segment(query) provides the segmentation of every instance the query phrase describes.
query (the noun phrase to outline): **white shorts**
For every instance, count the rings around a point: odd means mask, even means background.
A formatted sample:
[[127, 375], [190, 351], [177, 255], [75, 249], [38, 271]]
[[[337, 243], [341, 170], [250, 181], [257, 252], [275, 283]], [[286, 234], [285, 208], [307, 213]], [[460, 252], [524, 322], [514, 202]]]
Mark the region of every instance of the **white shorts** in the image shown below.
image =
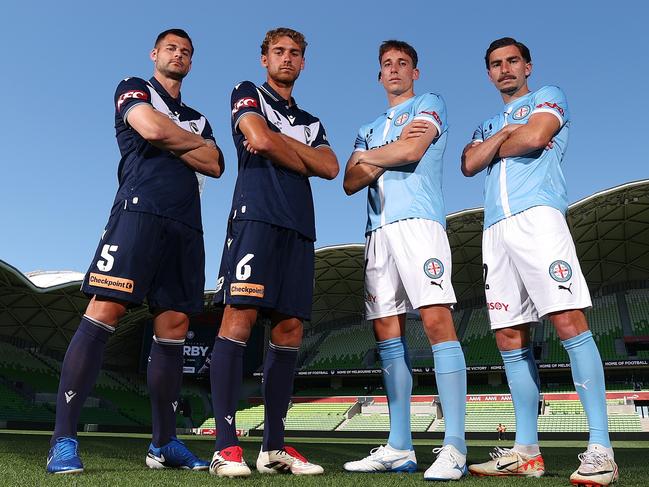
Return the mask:
[[412, 218], [395, 222], [376, 229], [367, 236], [365, 250], [365, 299], [366, 319], [370, 320], [405, 313], [424, 306], [439, 304], [454, 304], [456, 300], [451, 281], [452, 262], [450, 248], [445, 230], [438, 222], [417, 218]]
[[573, 241], [564, 217], [560, 211], [546, 206], [537, 206], [498, 222], [485, 230], [483, 234], [483, 258], [486, 302], [492, 329], [504, 328], [526, 323], [535, 322], [552, 312], [574, 309], [583, 309], [592, 306], [589, 292], [578, 261]]

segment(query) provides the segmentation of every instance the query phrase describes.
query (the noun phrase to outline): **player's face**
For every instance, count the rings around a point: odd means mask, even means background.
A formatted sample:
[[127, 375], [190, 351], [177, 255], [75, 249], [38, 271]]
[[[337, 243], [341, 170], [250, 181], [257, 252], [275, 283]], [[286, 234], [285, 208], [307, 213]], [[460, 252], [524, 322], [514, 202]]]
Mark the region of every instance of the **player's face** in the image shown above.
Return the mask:
[[399, 50], [392, 49], [384, 53], [381, 59], [380, 81], [386, 91], [392, 95], [398, 96], [409, 91], [413, 90], [415, 80], [419, 79], [419, 70], [413, 66], [413, 62], [409, 55]]
[[169, 33], [154, 48], [151, 53], [151, 58], [154, 62], [156, 71], [160, 73], [164, 76], [176, 80], [181, 80], [190, 72], [192, 50], [191, 45], [188, 40]]
[[516, 45], [510, 45], [494, 50], [489, 57], [489, 62], [488, 75], [491, 81], [502, 94], [511, 96], [517, 93], [523, 88], [527, 88], [527, 77], [531, 74], [532, 64], [525, 61]]
[[261, 56], [261, 64], [267, 69], [269, 77], [278, 84], [288, 86], [292, 85], [299, 76], [304, 67], [304, 59], [302, 51], [299, 45], [289, 37], [285, 36], [279, 38], [273, 43], [269, 45], [267, 54]]

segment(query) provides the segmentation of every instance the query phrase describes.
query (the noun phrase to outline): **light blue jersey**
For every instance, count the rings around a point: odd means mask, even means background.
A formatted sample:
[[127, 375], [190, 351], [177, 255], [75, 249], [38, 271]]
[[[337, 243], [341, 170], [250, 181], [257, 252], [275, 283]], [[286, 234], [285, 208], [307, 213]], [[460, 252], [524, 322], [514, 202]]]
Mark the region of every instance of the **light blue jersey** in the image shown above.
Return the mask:
[[540, 149], [524, 156], [503, 158], [494, 162], [488, 167], [485, 182], [485, 210], [484, 225], [485, 229], [501, 220], [535, 206], [549, 206], [557, 209], [565, 214], [568, 205], [566, 184], [561, 165], [567, 148], [570, 119], [566, 98], [561, 89], [555, 86], [546, 86], [515, 100], [505, 106], [503, 111], [480, 125], [473, 135], [473, 141], [485, 141], [507, 124], [526, 124], [532, 114], [543, 112], [551, 113], [559, 119], [561, 129], [553, 138], [553, 148], [548, 150]]
[[418, 162], [388, 169], [368, 187], [368, 219], [366, 229], [366, 234], [380, 227], [393, 222], [410, 218], [421, 218], [436, 221], [445, 227], [445, 209], [442, 191], [442, 163], [447, 137], [446, 109], [443, 99], [438, 94], [429, 93], [416, 96], [389, 109], [374, 121], [361, 127], [355, 141], [355, 152], [378, 148], [398, 140], [403, 129], [406, 125], [416, 119], [429, 121], [436, 127], [439, 134]]

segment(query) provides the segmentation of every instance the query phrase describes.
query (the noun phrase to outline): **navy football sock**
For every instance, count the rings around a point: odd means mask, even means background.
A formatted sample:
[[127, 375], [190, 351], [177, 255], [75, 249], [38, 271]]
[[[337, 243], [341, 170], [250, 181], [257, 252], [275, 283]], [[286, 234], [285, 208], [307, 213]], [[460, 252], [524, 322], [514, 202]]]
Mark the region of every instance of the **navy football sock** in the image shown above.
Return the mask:
[[152, 416], [152, 442], [155, 447], [165, 446], [176, 434], [176, 412], [182, 384], [183, 364], [183, 353], [184, 339], [165, 339], [154, 336], [150, 351], [147, 372], [147, 384], [150, 397]]
[[115, 328], [84, 315], [69, 345], [62, 365], [56, 405], [56, 424], [51, 441], [52, 446], [58, 437], [76, 437], [76, 430], [81, 410], [97, 379], [101, 366], [106, 342], [115, 330]]
[[264, 420], [263, 451], [275, 450], [284, 448], [284, 438], [285, 428], [284, 423], [293, 390], [293, 382], [297, 358], [298, 348], [294, 347], [279, 346], [269, 343], [269, 347], [265, 358], [262, 389], [265, 407]]
[[217, 337], [212, 351], [210, 367], [210, 375], [212, 402], [217, 430], [215, 450], [219, 451], [225, 448], [238, 444], [238, 439], [236, 433], [235, 415], [241, 387], [243, 370], [243, 356], [245, 348], [245, 343], [222, 337]]

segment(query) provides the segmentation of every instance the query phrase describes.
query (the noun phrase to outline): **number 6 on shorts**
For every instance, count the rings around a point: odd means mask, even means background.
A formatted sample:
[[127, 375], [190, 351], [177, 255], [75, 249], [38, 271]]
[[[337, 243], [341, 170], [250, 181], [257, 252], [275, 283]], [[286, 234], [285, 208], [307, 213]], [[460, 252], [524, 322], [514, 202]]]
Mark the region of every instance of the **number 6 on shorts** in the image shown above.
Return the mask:
[[235, 272], [237, 280], [241, 280], [244, 281], [248, 279], [251, 275], [252, 270], [250, 265], [247, 263], [254, 258], [254, 254], [249, 253], [244, 256], [237, 264]]

